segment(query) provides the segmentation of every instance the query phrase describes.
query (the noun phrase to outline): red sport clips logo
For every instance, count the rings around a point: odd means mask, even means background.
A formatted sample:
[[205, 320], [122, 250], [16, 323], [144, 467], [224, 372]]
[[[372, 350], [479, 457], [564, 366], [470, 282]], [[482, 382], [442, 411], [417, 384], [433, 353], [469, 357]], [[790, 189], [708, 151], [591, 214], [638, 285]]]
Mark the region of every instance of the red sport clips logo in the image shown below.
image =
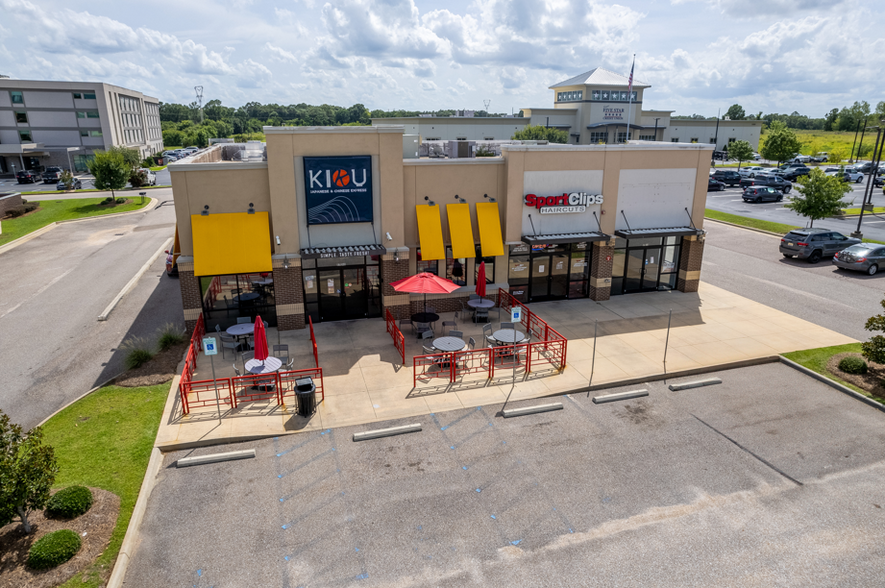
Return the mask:
[[590, 194], [582, 192], [575, 192], [573, 193], [563, 193], [562, 195], [548, 196], [538, 196], [534, 194], [528, 194], [524, 197], [524, 201], [527, 206], [540, 209], [547, 207], [567, 206], [572, 207], [583, 207], [603, 203], [603, 194]]

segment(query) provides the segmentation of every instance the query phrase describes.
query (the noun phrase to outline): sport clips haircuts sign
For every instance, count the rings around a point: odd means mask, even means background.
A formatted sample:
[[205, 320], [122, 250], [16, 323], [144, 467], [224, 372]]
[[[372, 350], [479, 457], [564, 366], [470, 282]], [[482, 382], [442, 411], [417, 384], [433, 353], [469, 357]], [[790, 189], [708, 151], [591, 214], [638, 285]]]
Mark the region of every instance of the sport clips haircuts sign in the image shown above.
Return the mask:
[[537, 208], [541, 214], [579, 213], [585, 211], [587, 206], [603, 203], [603, 194], [592, 194], [581, 192], [574, 192], [553, 196], [538, 196], [534, 194], [527, 194], [524, 198], [525, 205], [531, 207]]
[[371, 166], [371, 156], [304, 157], [304, 165], [307, 219], [310, 225], [364, 222], [371, 222], [373, 218], [373, 200]]

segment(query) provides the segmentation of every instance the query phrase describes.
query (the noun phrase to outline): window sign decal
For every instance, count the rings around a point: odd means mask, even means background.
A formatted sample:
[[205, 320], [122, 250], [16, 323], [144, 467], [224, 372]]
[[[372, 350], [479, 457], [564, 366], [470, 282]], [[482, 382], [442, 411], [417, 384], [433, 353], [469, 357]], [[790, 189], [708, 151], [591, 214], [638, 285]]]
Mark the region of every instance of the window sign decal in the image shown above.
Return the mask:
[[304, 176], [308, 225], [366, 222], [373, 221], [373, 202], [371, 156], [354, 156], [336, 157], [304, 157]]

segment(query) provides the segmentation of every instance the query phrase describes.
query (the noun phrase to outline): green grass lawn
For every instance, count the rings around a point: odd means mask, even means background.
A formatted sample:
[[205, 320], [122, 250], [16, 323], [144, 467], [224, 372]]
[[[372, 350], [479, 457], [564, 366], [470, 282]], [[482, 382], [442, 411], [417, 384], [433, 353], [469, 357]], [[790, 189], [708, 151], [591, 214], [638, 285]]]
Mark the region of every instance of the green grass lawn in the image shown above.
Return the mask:
[[119, 496], [121, 500], [120, 512], [107, 549], [93, 565], [67, 582], [62, 586], [92, 588], [103, 585], [102, 574], [106, 580], [119, 551], [131, 517], [147, 467], [169, 388], [167, 383], [146, 388], [124, 388], [113, 386], [102, 388], [78, 401], [50, 419], [43, 427], [46, 443], [54, 447], [60, 470], [55, 482], [56, 489], [76, 484], [102, 488]]
[[[820, 152], [826, 152], [846, 161], [852, 153], [852, 149], [857, 152], [859, 146], [855, 144], [855, 131], [846, 132], [838, 131], [793, 130], [801, 144], [800, 154], [813, 155]], [[867, 132], [864, 137], [861, 159], [867, 159], [875, 141], [875, 133]], [[760, 140], [759, 149], [761, 153], [767, 135], [763, 134]], [[860, 144], [860, 135], [857, 135], [857, 143]]]
[[[855, 214], [860, 214], [862, 208], [856, 207], [858, 208], [852, 208], [844, 209], [844, 213], [848, 215]], [[885, 207], [874, 207], [873, 212], [876, 213], [885, 213]], [[869, 211], [866, 212], [869, 213]]]
[[150, 167], [149, 169], [154, 172], [161, 171], [166, 169], [166, 165], [162, 165], [164, 166], [158, 166]]
[[103, 200], [98, 198], [77, 199], [50, 201], [41, 201], [39, 209], [25, 216], [2, 221], [2, 234], [0, 234], [0, 246], [41, 228], [53, 222], [137, 210], [144, 207], [150, 202], [149, 198], [144, 198], [143, 204], [140, 198], [134, 198], [134, 202], [112, 206], [98, 204]]
[[756, 219], [717, 211], [709, 209], [705, 209], [705, 217], [710, 219], [723, 221], [743, 226], [777, 233], [782, 235], [794, 229], [801, 227]]
[[849, 388], [881, 403], [885, 403], [885, 398], [878, 397], [851, 384], [843, 380], [831, 373], [826, 369], [826, 365], [830, 357], [839, 353], [852, 352], [861, 353], [861, 343], [853, 343], [844, 345], [812, 349], [808, 350], [792, 352], [783, 354], [783, 356], [799, 364], [831, 379]]

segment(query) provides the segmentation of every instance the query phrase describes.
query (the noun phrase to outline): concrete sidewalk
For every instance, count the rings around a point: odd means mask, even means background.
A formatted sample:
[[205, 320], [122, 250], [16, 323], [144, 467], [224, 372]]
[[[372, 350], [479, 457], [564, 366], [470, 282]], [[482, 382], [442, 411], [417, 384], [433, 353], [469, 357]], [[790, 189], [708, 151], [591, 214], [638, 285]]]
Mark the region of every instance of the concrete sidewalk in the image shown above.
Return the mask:
[[[736, 362], [756, 360], [795, 350], [852, 343], [853, 339], [702, 282], [699, 293], [656, 292], [619, 297], [600, 303], [585, 299], [531, 304], [530, 309], [568, 339], [567, 367], [560, 372], [548, 367], [526, 373], [497, 370], [495, 379], [488, 380], [485, 375], [468, 376], [455, 384], [439, 378], [413, 387], [411, 356], [423, 354], [420, 341], [406, 331], [406, 363], [404, 367], [382, 319], [315, 324], [320, 364], [324, 372], [325, 399], [311, 419], [294, 415], [294, 407], [247, 402], [232, 410], [223, 408], [220, 422], [215, 407], [195, 409], [184, 417], [178, 398], [178, 378], [173, 381], [156, 444], [166, 450], [373, 422], [500, 402], [548, 396], [587, 389], [591, 374], [593, 386], [651, 377], [689, 370], [706, 370]], [[267, 330], [269, 348], [278, 341], [289, 345], [289, 355], [295, 358], [294, 370], [314, 367], [308, 331]], [[459, 320], [457, 328], [482, 345], [482, 326]], [[208, 358], [199, 356], [194, 380], [212, 378]], [[215, 360], [217, 378], [234, 376], [230, 353], [226, 361]], [[673, 310], [666, 369], [663, 363], [669, 311]], [[440, 335], [442, 320], [454, 320], [452, 313], [441, 315], [436, 334]], [[595, 366], [593, 360], [594, 327], [598, 329]], [[491, 319], [498, 322], [493, 309]]]

